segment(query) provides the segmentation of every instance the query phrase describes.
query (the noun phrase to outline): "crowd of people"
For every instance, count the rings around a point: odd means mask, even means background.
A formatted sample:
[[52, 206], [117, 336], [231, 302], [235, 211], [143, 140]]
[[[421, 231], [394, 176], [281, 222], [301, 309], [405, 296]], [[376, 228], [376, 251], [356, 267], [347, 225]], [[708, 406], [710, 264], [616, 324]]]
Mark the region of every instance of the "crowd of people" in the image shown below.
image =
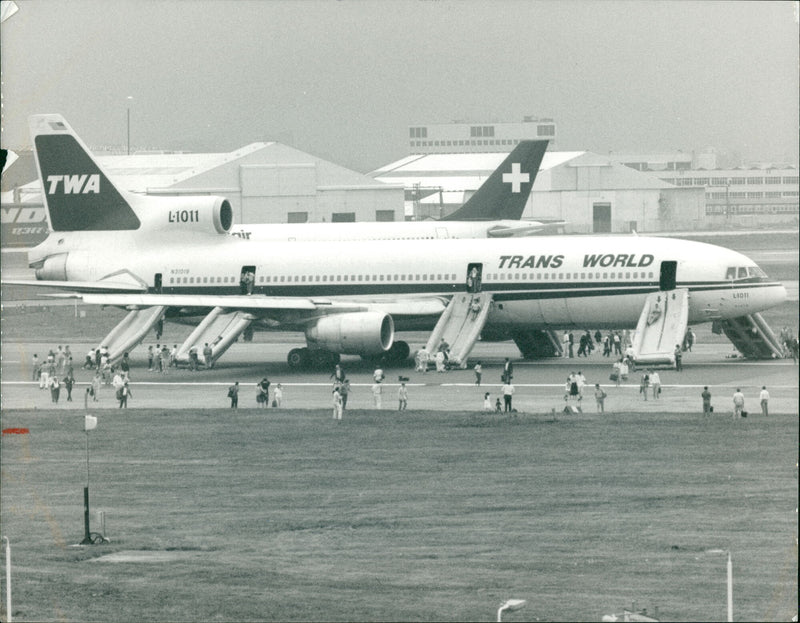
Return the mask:
[[[98, 402], [103, 387], [110, 387], [120, 408], [126, 408], [133, 395], [131, 389], [131, 362], [128, 352], [113, 365], [106, 346], [89, 349], [85, 356], [82, 368], [95, 372], [86, 389], [85, 401]], [[588, 357], [602, 345], [602, 356], [615, 358], [609, 379], [618, 388], [637, 372], [628, 331], [612, 331], [605, 333], [584, 331], [578, 340], [577, 357]], [[65, 392], [67, 402], [71, 402], [73, 389], [76, 384], [72, 353], [69, 346], [59, 346], [41, 358], [35, 353], [32, 360], [33, 378], [41, 390], [49, 391], [52, 404], [57, 404]], [[581, 370], [569, 373], [564, 385], [563, 399], [565, 403], [574, 403], [579, 409], [586, 394], [594, 395], [597, 413], [605, 412], [606, 400], [609, 395], [600, 382], [589, 383]], [[514, 364], [506, 357], [500, 372], [500, 386], [496, 397], [489, 391], [483, 392], [483, 411], [516, 413], [513, 402], [516, 389], [513, 383]], [[341, 364], [336, 364], [330, 376], [334, 420], [342, 420], [353, 387]], [[158, 344], [147, 346], [147, 371], [167, 374], [168, 369], [177, 367], [177, 345]], [[260, 408], [281, 408], [283, 404], [283, 387], [280, 383], [273, 385], [265, 375], [255, 386], [255, 405]], [[639, 394], [643, 401], [662, 399], [662, 385], [659, 371], [651, 366], [640, 369], [638, 378]], [[377, 367], [374, 371], [370, 388], [373, 408], [381, 410], [386, 389], [384, 369]], [[695, 333], [689, 327], [682, 343], [674, 345], [675, 371], [682, 371], [682, 352], [690, 352], [696, 341]], [[214, 360], [211, 347], [205, 343], [202, 362], [190, 350], [189, 369], [213, 368]], [[396, 391], [398, 412], [407, 410], [409, 397], [408, 377], [400, 376]], [[448, 369], [449, 346], [443, 338], [432, 359], [439, 373]], [[747, 417], [744, 395], [738, 388], [732, 398], [732, 413], [735, 418]], [[783, 328], [780, 339], [797, 362], [797, 339], [788, 328]], [[415, 370], [424, 374], [431, 359], [424, 346], [417, 353]], [[703, 415], [713, 414], [712, 396], [708, 386], [700, 393]], [[475, 386], [482, 386], [484, 369], [482, 360], [477, 360], [472, 368]], [[238, 380], [227, 389], [231, 408], [237, 408], [240, 388]], [[768, 417], [769, 391], [763, 385], [758, 398], [762, 414]], [[570, 358], [574, 341], [570, 331], [564, 334], [565, 356]]]

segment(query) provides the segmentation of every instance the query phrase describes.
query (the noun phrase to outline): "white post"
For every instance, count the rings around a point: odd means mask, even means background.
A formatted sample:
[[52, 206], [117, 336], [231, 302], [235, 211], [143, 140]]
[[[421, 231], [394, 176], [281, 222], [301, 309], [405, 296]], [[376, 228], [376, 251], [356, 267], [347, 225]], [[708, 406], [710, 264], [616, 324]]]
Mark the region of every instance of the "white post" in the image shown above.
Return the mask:
[[728, 550], [727, 565], [727, 609], [728, 615], [727, 619], [729, 623], [733, 621], [733, 589], [732, 566], [731, 554]]
[[5, 542], [6, 556], [6, 600], [7, 622], [12, 623], [11, 596], [11, 568], [10, 547], [10, 543], [7, 537], [3, 536], [2, 538]]

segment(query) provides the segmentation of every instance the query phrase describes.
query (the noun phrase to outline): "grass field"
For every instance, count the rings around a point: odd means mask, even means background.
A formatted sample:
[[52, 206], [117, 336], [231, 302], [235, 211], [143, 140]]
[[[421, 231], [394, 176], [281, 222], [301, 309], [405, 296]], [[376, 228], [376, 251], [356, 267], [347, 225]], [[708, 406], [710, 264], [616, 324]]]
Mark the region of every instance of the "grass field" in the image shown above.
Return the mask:
[[734, 620], [787, 620], [797, 612], [798, 416], [736, 421], [672, 413], [659, 416], [630, 413], [575, 418], [525, 415], [512, 417], [441, 412], [380, 413], [356, 410], [337, 425], [326, 411], [245, 410], [98, 412], [100, 424], [90, 435], [92, 510], [104, 510], [110, 544], [72, 548], [83, 536], [82, 492], [87, 470], [82, 418], [60, 412], [3, 412], [2, 427], [29, 427], [30, 434], [2, 437], [2, 533], [12, 541], [14, 621], [494, 620], [499, 603], [506, 598], [528, 599], [527, 609], [506, 615], [505, 620], [595, 620], [636, 603], [666, 620], [725, 620], [725, 556], [705, 551], [730, 548], [734, 560]]

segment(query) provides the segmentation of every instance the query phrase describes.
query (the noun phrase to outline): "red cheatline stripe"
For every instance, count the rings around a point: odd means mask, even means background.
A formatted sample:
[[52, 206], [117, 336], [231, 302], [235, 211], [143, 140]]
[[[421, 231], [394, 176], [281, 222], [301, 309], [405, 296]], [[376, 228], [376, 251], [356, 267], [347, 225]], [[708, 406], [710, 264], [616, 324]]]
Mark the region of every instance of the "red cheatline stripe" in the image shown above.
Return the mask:
[[29, 434], [29, 428], [8, 428], [2, 430], [2, 435], [4, 436], [8, 434]]

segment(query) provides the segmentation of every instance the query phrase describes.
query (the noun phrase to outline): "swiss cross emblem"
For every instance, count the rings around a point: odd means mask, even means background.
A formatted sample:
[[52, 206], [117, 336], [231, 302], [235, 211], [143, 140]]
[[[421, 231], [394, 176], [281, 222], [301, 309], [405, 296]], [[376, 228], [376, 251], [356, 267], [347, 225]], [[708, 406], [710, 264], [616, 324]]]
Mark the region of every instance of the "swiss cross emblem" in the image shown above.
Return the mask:
[[512, 192], [517, 193], [521, 192], [521, 184], [530, 182], [530, 177], [528, 173], [521, 173], [521, 164], [516, 162], [512, 164], [512, 169], [510, 173], [503, 173], [503, 182], [512, 184]]

